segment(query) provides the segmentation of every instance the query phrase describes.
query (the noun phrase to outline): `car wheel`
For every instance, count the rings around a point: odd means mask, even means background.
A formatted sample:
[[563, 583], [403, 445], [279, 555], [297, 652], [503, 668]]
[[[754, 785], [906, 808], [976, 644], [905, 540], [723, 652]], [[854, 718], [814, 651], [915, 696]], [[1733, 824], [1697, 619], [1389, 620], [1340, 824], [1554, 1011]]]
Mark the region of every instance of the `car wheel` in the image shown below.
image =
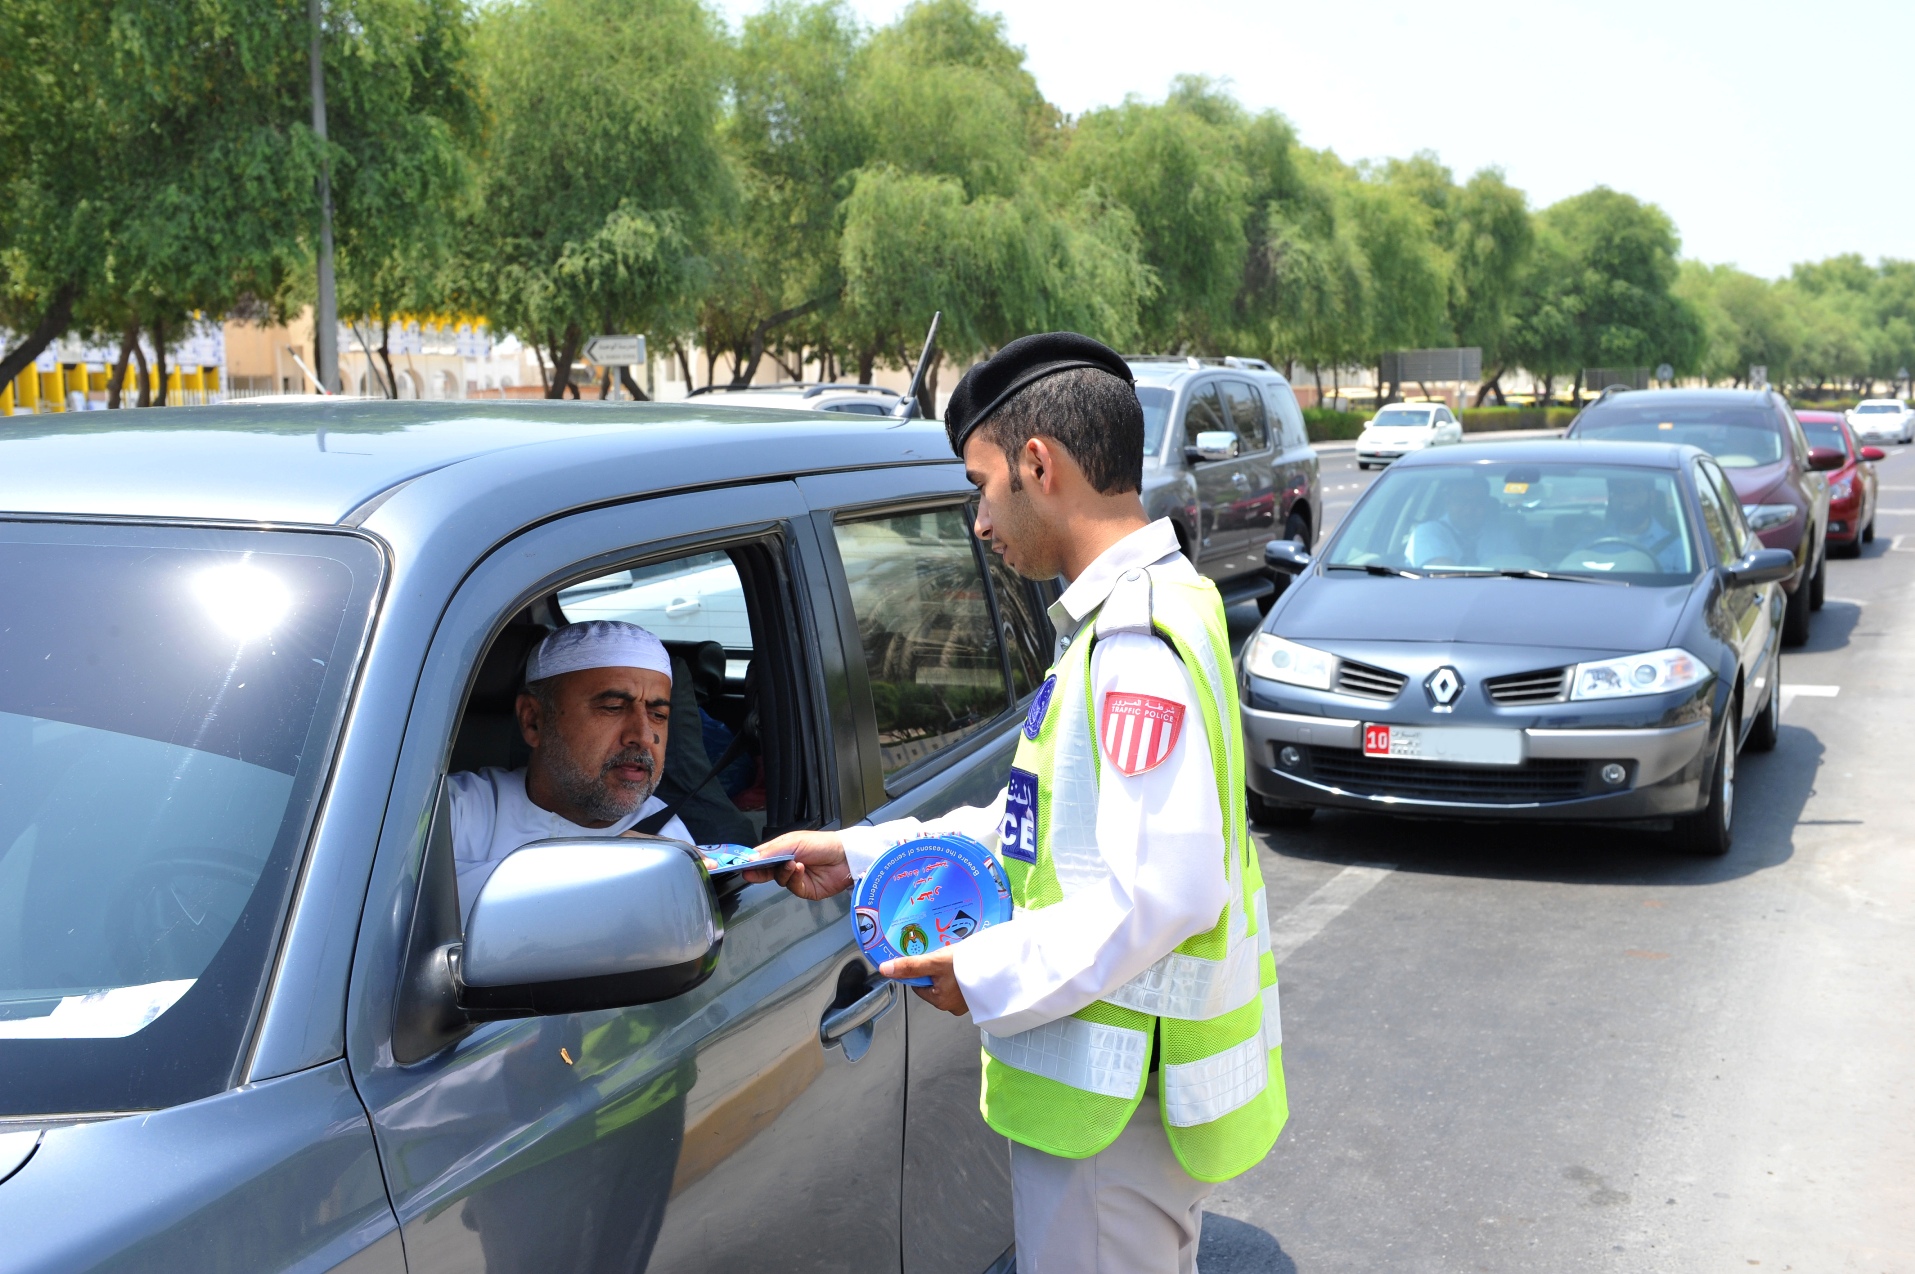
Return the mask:
[[1315, 811], [1313, 807], [1289, 805], [1268, 800], [1252, 789], [1246, 788], [1246, 805], [1249, 818], [1252, 823], [1274, 827], [1299, 827], [1305, 825], [1313, 818]]
[[1805, 581], [1793, 594], [1787, 595], [1782, 635], [1783, 644], [1789, 646], [1801, 646], [1809, 640], [1811, 613], [1809, 584]]
[[1711, 765], [1708, 800], [1701, 811], [1676, 819], [1672, 837], [1677, 846], [1687, 852], [1708, 856], [1726, 855], [1731, 845], [1734, 793], [1736, 738], [1740, 707], [1736, 700], [1722, 730], [1722, 736]]
[[1875, 525], [1873, 515], [1860, 534], [1860, 541], [1863, 543], [1872, 543], [1875, 538]]
[[1810, 609], [1817, 612], [1824, 608], [1826, 597], [1826, 585], [1827, 557], [1825, 544], [1825, 552], [1810, 583]]
[[1367, 471], [1371, 469], [1372, 465], [1366, 461], [1358, 461], [1358, 467], [1360, 471]]
[[1772, 751], [1779, 740], [1780, 692], [1782, 681], [1781, 657], [1779, 651], [1774, 658], [1768, 679], [1768, 691], [1763, 708], [1752, 724], [1751, 731], [1744, 745], [1747, 750], [1760, 753]]

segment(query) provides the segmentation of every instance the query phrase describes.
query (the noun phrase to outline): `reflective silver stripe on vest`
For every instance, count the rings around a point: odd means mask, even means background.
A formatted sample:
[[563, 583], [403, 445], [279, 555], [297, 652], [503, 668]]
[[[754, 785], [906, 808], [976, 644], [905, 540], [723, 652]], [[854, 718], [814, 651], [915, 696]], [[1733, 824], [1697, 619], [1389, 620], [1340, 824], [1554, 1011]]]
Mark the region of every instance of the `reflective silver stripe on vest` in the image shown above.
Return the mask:
[[1149, 1035], [1143, 1031], [1067, 1017], [1005, 1038], [981, 1031], [983, 1047], [993, 1058], [1007, 1065], [1082, 1090], [1127, 1100], [1136, 1097], [1141, 1089], [1149, 1050]]
[[1067, 897], [1104, 882], [1110, 872], [1097, 841], [1098, 805], [1097, 753], [1086, 715], [1086, 687], [1077, 681], [1080, 656], [1072, 655], [1059, 680], [1056, 711], [1061, 712], [1054, 762], [1048, 814], [1051, 864], [1063, 896]]
[[1263, 1007], [1262, 1012], [1262, 1028], [1267, 1050], [1274, 1050], [1282, 1046], [1281, 1020], [1278, 985], [1273, 984], [1262, 990]]
[[1260, 954], [1268, 953], [1272, 951], [1267, 895], [1264, 890], [1259, 889], [1253, 893], [1251, 901], [1258, 934], [1258, 949]]
[[1166, 1121], [1173, 1127], [1190, 1127], [1213, 1122], [1253, 1101], [1268, 1085], [1269, 1053], [1264, 1035], [1260, 1031], [1251, 1038], [1211, 1056], [1188, 1063], [1168, 1064], [1162, 1067], [1162, 1092]]
[[1231, 943], [1223, 960], [1214, 960], [1173, 952], [1104, 998], [1107, 1002], [1156, 1016], [1195, 1021], [1213, 1018], [1241, 1007], [1257, 997], [1260, 979], [1258, 951], [1246, 938]]

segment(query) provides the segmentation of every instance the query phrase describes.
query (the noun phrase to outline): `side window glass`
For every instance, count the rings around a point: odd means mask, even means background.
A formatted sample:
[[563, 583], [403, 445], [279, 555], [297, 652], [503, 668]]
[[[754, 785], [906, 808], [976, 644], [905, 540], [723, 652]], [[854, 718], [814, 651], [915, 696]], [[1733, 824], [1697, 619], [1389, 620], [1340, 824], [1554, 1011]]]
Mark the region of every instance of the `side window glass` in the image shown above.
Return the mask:
[[1702, 461], [1700, 467], [1720, 499], [1733, 537], [1739, 545], [1737, 556], [1763, 547], [1759, 538], [1749, 526], [1738, 496], [1720, 468], [1711, 461]]
[[976, 549], [962, 505], [844, 522], [834, 528], [868, 668], [877, 721], [883, 772], [888, 776], [970, 735], [1009, 707], [1003, 658]]
[[1052, 634], [1048, 618], [1038, 605], [1030, 582], [1020, 577], [996, 554], [985, 549], [984, 553], [989, 565], [990, 580], [997, 607], [999, 629], [1010, 666], [1013, 698], [1020, 700], [1040, 684], [1049, 665]]
[[1268, 445], [1268, 436], [1261, 401], [1252, 386], [1244, 382], [1228, 381], [1222, 386], [1227, 400], [1233, 427], [1239, 438], [1242, 450], [1247, 453], [1264, 450]]
[[1733, 562], [1738, 556], [1737, 548], [1738, 538], [1728, 510], [1723, 507], [1722, 500], [1707, 466], [1697, 465], [1697, 488], [1702, 510], [1703, 521], [1721, 563]]
[[1184, 445], [1191, 448], [1197, 445], [1197, 436], [1202, 432], [1229, 431], [1232, 427], [1225, 415], [1215, 382], [1210, 382], [1194, 391], [1186, 407], [1185, 418]]
[[1289, 386], [1265, 384], [1263, 390], [1269, 410], [1269, 416], [1280, 423], [1281, 435], [1280, 444], [1284, 450], [1298, 449], [1307, 445], [1307, 434], [1300, 409]]

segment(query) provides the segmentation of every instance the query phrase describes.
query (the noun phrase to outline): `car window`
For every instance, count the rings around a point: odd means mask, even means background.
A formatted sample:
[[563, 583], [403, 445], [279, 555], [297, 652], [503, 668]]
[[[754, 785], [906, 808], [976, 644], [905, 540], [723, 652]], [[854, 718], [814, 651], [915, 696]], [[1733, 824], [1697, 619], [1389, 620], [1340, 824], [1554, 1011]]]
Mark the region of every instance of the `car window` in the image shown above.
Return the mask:
[[1900, 413], [1904, 408], [1899, 403], [1863, 403], [1854, 408], [1857, 413], [1873, 414], [1880, 413]]
[[1724, 473], [1714, 462], [1705, 460], [1699, 465], [1700, 471], [1719, 497], [1719, 501], [1726, 512], [1726, 518], [1738, 546], [1738, 556], [1763, 547], [1757, 535], [1749, 525], [1738, 496]]
[[1793, 440], [1796, 453], [1801, 462], [1806, 464], [1809, 450], [1809, 444], [1800, 423], [1793, 412], [1786, 404], [1778, 402], [1776, 406], [1776, 414]]
[[1160, 452], [1174, 397], [1171, 390], [1158, 386], [1137, 385], [1135, 392], [1143, 409], [1145, 430], [1144, 453], [1147, 461], [1156, 458]]
[[700, 642], [717, 641], [729, 652], [750, 652], [752, 640], [743, 587], [736, 567], [726, 553], [710, 552], [603, 575], [560, 591], [558, 599], [566, 621], [618, 620], [646, 627], [665, 641]]
[[884, 775], [889, 776], [969, 736], [1009, 708], [1004, 655], [965, 505], [838, 522], [835, 533], [869, 674]]
[[1195, 447], [1199, 433], [1219, 431], [1232, 431], [1232, 425], [1227, 417], [1215, 382], [1209, 382], [1194, 390], [1185, 410], [1184, 446]]
[[1018, 576], [997, 554], [985, 551], [991, 589], [998, 616], [998, 628], [1010, 667], [1013, 698], [1020, 700], [1038, 688], [1051, 661], [1052, 629], [1033, 583]]
[[1372, 488], [1331, 545], [1325, 559], [1330, 566], [1381, 566], [1440, 575], [1532, 570], [1625, 579], [1632, 583], [1667, 585], [1692, 579], [1697, 568], [1684, 504], [1672, 472], [1610, 465], [1553, 462], [1481, 466], [1424, 466], [1389, 470]]
[[1287, 385], [1265, 383], [1262, 387], [1271, 418], [1281, 423], [1281, 447], [1287, 451], [1308, 446], [1307, 434], [1300, 409], [1293, 393]]
[[1699, 465], [1697, 487], [1705, 530], [1716, 550], [1718, 560], [1726, 564], [1738, 558], [1739, 536], [1720, 495], [1706, 471]]
[[881, 403], [873, 401], [845, 401], [826, 404], [821, 410], [845, 414], [853, 414], [877, 417], [885, 417], [891, 414], [889, 409]]
[[1811, 446], [1829, 448], [1839, 451], [1846, 456], [1850, 455], [1846, 433], [1840, 425], [1830, 421], [1800, 421], [1801, 425]]
[[1229, 380], [1222, 385], [1232, 423], [1244, 452], [1262, 451], [1268, 446], [1268, 433], [1261, 398], [1249, 383]]
[[378, 552], [357, 538], [277, 532], [11, 525], [0, 534], [0, 592], [8, 600], [0, 631], [0, 1076], [0, 1116], [159, 1108], [226, 1088], [277, 937], [379, 574]]
[[1371, 423], [1380, 427], [1428, 427], [1431, 423], [1431, 412], [1426, 408], [1387, 407], [1377, 412]]
[[1574, 424], [1575, 437], [1693, 445], [1711, 454], [1724, 468], [1748, 468], [1777, 463], [1784, 458], [1784, 430], [1773, 413], [1756, 406], [1701, 403], [1658, 403], [1654, 394], [1643, 394], [1648, 403], [1633, 405], [1617, 402], [1586, 410]]

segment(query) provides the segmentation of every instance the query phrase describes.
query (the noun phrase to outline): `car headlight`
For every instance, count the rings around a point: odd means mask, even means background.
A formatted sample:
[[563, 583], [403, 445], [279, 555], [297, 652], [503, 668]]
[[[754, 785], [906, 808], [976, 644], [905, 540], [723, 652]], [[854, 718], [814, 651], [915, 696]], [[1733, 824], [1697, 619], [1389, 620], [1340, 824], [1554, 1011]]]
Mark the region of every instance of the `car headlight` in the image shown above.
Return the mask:
[[1854, 491], [1854, 478], [1852, 474], [1833, 481], [1829, 487], [1829, 493], [1832, 500], [1845, 500], [1851, 497]]
[[1697, 657], [1680, 647], [1643, 654], [1579, 664], [1572, 671], [1570, 699], [1586, 700], [1662, 693], [1684, 689], [1696, 684], [1710, 675], [1710, 669]]
[[1797, 505], [1789, 504], [1743, 504], [1743, 510], [1752, 530], [1759, 532], [1785, 526], [1794, 521], [1798, 513]]
[[1332, 654], [1285, 639], [1270, 633], [1260, 633], [1252, 644], [1245, 665], [1250, 675], [1293, 685], [1320, 690], [1330, 690], [1338, 659]]

